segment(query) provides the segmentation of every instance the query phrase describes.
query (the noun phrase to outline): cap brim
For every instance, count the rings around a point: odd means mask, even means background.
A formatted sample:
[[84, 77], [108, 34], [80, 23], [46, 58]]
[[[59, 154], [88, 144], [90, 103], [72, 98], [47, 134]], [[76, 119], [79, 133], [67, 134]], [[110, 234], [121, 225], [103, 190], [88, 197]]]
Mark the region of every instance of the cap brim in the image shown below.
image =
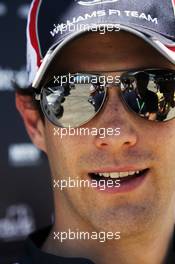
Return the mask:
[[[119, 24], [121, 30], [126, 31], [137, 36], [141, 38], [146, 42], [150, 44], [153, 47], [168, 60], [172, 63], [175, 64], [175, 43], [169, 39], [153, 31], [140, 27], [135, 28], [134, 26], [124, 25]], [[55, 57], [60, 50], [67, 44], [78, 36], [87, 32], [89, 32], [89, 30], [82, 30], [69, 35], [64, 39], [54, 44], [49, 50], [44, 58], [40, 67], [36, 75], [32, 85], [33, 88], [41, 88], [47, 75], [50, 67]], [[100, 28], [101, 25], [99, 23], [98, 27]], [[104, 28], [104, 23], [103, 26]]]

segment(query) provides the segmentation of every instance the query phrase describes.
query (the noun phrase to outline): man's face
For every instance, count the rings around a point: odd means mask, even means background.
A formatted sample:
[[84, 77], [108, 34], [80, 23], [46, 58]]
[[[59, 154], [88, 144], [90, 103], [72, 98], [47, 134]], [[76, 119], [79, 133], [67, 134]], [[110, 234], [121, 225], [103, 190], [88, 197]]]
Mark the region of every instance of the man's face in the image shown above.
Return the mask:
[[[66, 179], [85, 180], [89, 179], [89, 173], [100, 172], [110, 172], [133, 171], [148, 169], [145, 177], [141, 176], [141, 179], [136, 183], [131, 181], [127, 188], [122, 191], [113, 193], [104, 191], [100, 191], [95, 188], [68, 188], [59, 193], [59, 201], [57, 197], [58, 191], [55, 190], [56, 203], [60, 202], [63, 208], [68, 209], [70, 216], [74, 214], [81, 223], [83, 221], [94, 229], [100, 231], [110, 231], [115, 232], [120, 231], [122, 236], [129, 236], [146, 231], [155, 225], [163, 223], [172, 209], [175, 185], [175, 164], [174, 160], [175, 154], [175, 120], [162, 123], [148, 121], [137, 116], [126, 107], [122, 102], [116, 87], [108, 89], [108, 99], [102, 110], [90, 121], [83, 126], [89, 128], [120, 128], [121, 134], [118, 136], [107, 136], [103, 139], [98, 136], [68, 136], [61, 138], [53, 133], [54, 126], [46, 120], [45, 125], [46, 150], [49, 159], [53, 177], [56, 180]], [[111, 71], [117, 72], [122, 69], [132, 69], [158, 67], [174, 69], [165, 59], [148, 45], [141, 40], [129, 34], [123, 32], [116, 34], [108, 34], [104, 36], [90, 33], [78, 40], [73, 42], [63, 50], [56, 66], [59, 72], [60, 69], [68, 72], [79, 72], [83, 71], [96, 72], [104, 71], [107, 73]]]

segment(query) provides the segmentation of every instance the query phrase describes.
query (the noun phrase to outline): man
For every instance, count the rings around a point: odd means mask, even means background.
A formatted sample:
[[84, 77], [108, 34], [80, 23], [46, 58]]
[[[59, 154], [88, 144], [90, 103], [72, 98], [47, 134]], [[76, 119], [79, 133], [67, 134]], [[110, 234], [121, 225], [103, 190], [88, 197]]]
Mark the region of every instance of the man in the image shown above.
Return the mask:
[[[134, 74], [139, 71], [146, 72], [154, 85], [161, 79], [165, 86], [167, 81], [175, 80], [175, 58], [173, 45], [175, 39], [174, 22], [174, 1], [164, 1], [158, 3], [154, 0], [143, 3], [139, 0], [133, 1], [69, 1], [39, 1], [35, 0], [32, 4], [28, 22], [28, 60], [29, 80], [32, 87], [34, 103], [31, 96], [18, 93], [16, 99], [17, 107], [23, 118], [28, 132], [34, 144], [46, 153], [48, 157], [52, 174], [55, 211], [54, 223], [51, 229], [43, 230], [33, 235], [27, 243], [27, 251], [26, 256], [20, 263], [54, 263], [141, 264], [175, 263], [173, 243], [174, 225], [175, 165], [174, 161], [175, 151], [175, 113], [171, 112], [171, 119], [168, 114], [165, 122], [148, 120], [138, 113], [133, 111], [126, 101], [121, 84], [125, 78], [130, 84]], [[93, 105], [88, 102], [92, 76], [105, 76], [103, 86], [103, 99], [97, 111], [94, 111]], [[63, 84], [63, 77], [69, 78], [69, 73], [78, 80], [82, 76], [89, 76], [89, 82], [75, 81], [74, 86], [68, 93]], [[58, 118], [54, 111], [56, 106], [62, 106], [62, 115]], [[64, 99], [60, 101], [56, 99], [62, 86], [64, 91]], [[80, 26], [85, 23], [90, 26], [88, 30], [80, 30]], [[120, 31], [116, 32], [116, 23], [120, 23]], [[77, 134], [72, 135], [70, 128], [74, 128]], [[83, 181], [91, 185], [79, 186]], [[105, 136], [101, 135], [101, 129], [106, 132]], [[60, 187], [63, 182], [67, 188]], [[101, 179], [105, 188], [101, 188]], [[74, 33], [69, 29], [74, 26]], [[99, 33], [105, 29], [106, 34]], [[160, 92], [154, 88], [155, 94]], [[82, 136], [81, 131], [87, 132]], [[51, 30], [53, 23], [55, 29]], [[51, 102], [50, 92], [53, 96]], [[59, 32], [64, 28], [65, 32]]]
[[163, 120], [166, 119], [168, 113], [170, 108], [174, 108], [175, 107], [174, 98], [174, 90], [175, 88], [174, 83], [173, 81], [169, 81], [166, 87], [164, 87], [164, 83], [159, 82], [157, 85], [158, 85], [159, 89], [160, 92], [161, 90], [162, 95], [159, 106], [159, 120]]
[[[127, 91], [124, 93], [124, 97], [127, 103], [131, 106], [132, 110], [136, 112], [136, 113], [140, 113], [143, 117], [144, 116], [150, 120], [156, 120], [157, 115], [158, 111], [158, 97], [155, 92], [152, 91], [148, 89], [149, 85], [149, 77], [146, 73], [140, 72], [137, 74], [136, 72], [135, 78], [136, 84], [136, 88], [131, 91]], [[174, 92], [173, 90], [173, 94], [174, 96]]]

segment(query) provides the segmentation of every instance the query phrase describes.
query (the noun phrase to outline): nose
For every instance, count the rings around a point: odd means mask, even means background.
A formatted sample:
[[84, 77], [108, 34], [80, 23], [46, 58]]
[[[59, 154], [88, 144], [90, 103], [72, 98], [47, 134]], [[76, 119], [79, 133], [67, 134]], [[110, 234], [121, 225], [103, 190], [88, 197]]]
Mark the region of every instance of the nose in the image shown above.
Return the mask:
[[133, 147], [137, 144], [138, 138], [138, 132], [134, 115], [129, 112], [127, 108], [122, 101], [121, 96], [115, 86], [111, 88], [108, 88], [108, 95], [107, 100], [101, 111], [97, 117], [97, 123], [98, 129], [103, 128], [103, 131], [105, 131], [105, 135], [101, 136], [101, 133], [98, 134], [95, 139], [95, 143], [96, 147], [100, 149], [104, 149], [113, 151], [122, 150]]

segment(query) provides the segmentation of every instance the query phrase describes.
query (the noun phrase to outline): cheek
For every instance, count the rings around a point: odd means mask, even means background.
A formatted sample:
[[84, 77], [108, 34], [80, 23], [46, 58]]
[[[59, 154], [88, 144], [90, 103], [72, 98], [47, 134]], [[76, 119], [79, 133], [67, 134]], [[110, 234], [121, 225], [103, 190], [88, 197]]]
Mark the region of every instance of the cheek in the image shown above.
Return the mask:
[[174, 160], [175, 156], [175, 122], [168, 122], [170, 123], [160, 124], [158, 127], [157, 131], [156, 132], [155, 143], [155, 148], [157, 151], [157, 153], [162, 160], [165, 160], [169, 162], [170, 164], [173, 160], [174, 166], [175, 164]]
[[149, 121], [147, 121], [147, 125], [144, 120], [143, 120], [141, 124], [139, 124], [140, 128], [140, 142], [145, 148], [149, 148], [155, 153], [156, 157], [160, 159], [161, 160], [169, 160], [170, 163], [174, 158], [175, 156], [175, 120], [174, 120], [167, 122], [161, 123]]
[[157, 129], [154, 143], [155, 149], [155, 154], [158, 158], [157, 161], [157, 170], [159, 173], [159, 178], [160, 180], [163, 184], [164, 191], [172, 193], [175, 189], [175, 124], [174, 120], [164, 124], [160, 124]]
[[55, 127], [50, 124], [48, 124], [46, 131], [46, 136], [47, 142], [46, 140], [47, 148], [47, 153], [50, 163], [53, 175], [59, 174], [57, 173], [67, 176], [64, 174], [70, 175], [78, 173], [78, 169], [82, 166], [81, 165], [79, 161], [83, 154], [87, 152], [87, 147], [92, 145], [89, 143], [90, 137], [86, 136], [63, 136], [62, 138], [58, 134], [54, 135], [54, 128]]

